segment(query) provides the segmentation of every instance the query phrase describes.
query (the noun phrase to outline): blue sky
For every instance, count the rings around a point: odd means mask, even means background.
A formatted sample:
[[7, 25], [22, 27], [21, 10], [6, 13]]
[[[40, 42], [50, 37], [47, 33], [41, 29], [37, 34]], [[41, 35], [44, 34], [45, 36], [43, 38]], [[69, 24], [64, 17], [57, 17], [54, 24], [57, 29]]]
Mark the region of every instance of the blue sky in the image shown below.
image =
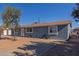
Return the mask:
[[[17, 8], [21, 10], [21, 13], [20, 24], [24, 24], [22, 25], [26, 24], [30, 24], [34, 22], [39, 20], [40, 18], [40, 22], [43, 23], [48, 22], [52, 22], [66, 20], [70, 20], [74, 21], [75, 20], [71, 17], [71, 13], [73, 9], [75, 6], [75, 4], [71, 4], [65, 3], [66, 4], [62, 3], [50, 3], [46, 4], [45, 2], [45, 4], [39, 3], [41, 4], [37, 3], [25, 3], [19, 4], [21, 3], [17, 4], [19, 3], [11, 4], [13, 3], [9, 4], [1, 4], [0, 2], [0, 15], [3, 11], [4, 12], [5, 7], [10, 6]], [[79, 23], [74, 22], [72, 23], [73, 27], [74, 28], [79, 26]], [[0, 24], [2, 24], [2, 19], [1, 21], [0, 19]], [[1, 15], [0, 18], [1, 19]]]

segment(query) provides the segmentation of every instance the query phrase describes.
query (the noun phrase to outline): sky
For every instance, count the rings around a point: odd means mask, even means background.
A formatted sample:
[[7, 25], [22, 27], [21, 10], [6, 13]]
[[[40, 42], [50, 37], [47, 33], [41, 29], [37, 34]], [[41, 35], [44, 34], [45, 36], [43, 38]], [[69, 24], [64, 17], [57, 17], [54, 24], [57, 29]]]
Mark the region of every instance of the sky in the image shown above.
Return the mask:
[[[2, 4], [4, 3], [1, 4], [0, 2], [0, 14], [2, 14], [4, 12], [5, 8], [5, 7], [9, 6], [17, 8], [21, 10], [20, 24], [24, 25], [28, 25], [33, 23], [34, 22], [38, 22], [40, 19], [40, 23], [54, 22], [68, 20], [72, 20], [73, 21], [72, 24], [73, 28], [75, 28], [79, 26], [79, 23], [74, 22], [75, 18], [74, 20], [73, 17], [71, 15], [72, 11], [75, 6], [75, 4], [70, 3], [72, 4], [64, 3], [8, 3], [10, 4], [6, 3], [8, 4]], [[0, 24], [2, 24], [2, 19], [0, 15]]]

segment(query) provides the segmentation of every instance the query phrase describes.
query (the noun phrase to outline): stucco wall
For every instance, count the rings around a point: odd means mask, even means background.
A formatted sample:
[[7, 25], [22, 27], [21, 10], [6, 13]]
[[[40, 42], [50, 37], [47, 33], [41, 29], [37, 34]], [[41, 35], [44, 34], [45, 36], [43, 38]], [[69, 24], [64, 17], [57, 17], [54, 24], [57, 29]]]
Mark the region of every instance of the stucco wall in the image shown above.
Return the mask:
[[33, 33], [29, 33], [23, 32], [26, 34], [23, 34], [27, 36], [28, 35], [32, 35], [30, 36], [40, 38], [44, 35], [48, 37], [48, 38], [59, 39], [67, 39], [68, 35], [68, 29], [67, 25], [58, 25], [58, 35], [48, 34], [48, 27], [39, 27], [33, 28]]
[[29, 33], [25, 32], [24, 31], [25, 35], [31, 35], [33, 37], [39, 37], [37, 38], [44, 36], [42, 35], [47, 35], [48, 33], [48, 28], [46, 27], [34, 27], [33, 29], [33, 33]]
[[[50, 34], [48, 34], [48, 27], [33, 27], [33, 33], [27, 33], [24, 29], [24, 32], [23, 31], [21, 32], [21, 29], [19, 29], [19, 33], [18, 34], [16, 34], [16, 36], [22, 36], [22, 34], [23, 34], [23, 36], [31, 36], [31, 37], [40, 38], [44, 35], [47, 36], [48, 38], [53, 38], [53, 39], [67, 39], [68, 38], [68, 25], [58, 25], [58, 35], [52, 35], [52, 34], [50, 35]], [[12, 36], [14, 34], [12, 30]], [[22, 34], [21, 34], [22, 33]], [[24, 33], [24, 34], [23, 33]]]
[[68, 29], [67, 25], [61, 25], [59, 26], [58, 27], [58, 34], [59, 32], [58, 37], [62, 39], [67, 39], [68, 33]]

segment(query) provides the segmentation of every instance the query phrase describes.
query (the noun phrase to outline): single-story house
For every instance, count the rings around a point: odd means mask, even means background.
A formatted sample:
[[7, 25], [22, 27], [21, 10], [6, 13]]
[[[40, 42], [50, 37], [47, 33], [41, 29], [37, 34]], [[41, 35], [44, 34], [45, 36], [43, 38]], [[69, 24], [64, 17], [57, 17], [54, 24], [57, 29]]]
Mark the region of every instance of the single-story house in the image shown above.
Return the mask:
[[[66, 21], [53, 22], [45, 23], [35, 23], [28, 26], [21, 26], [15, 31], [15, 35], [18, 36], [27, 36], [35, 38], [44, 38], [57, 39], [62, 39], [67, 40], [69, 37], [71, 30], [71, 21], [70, 20], [66, 20]], [[7, 34], [7, 32], [5, 29], [4, 31], [4, 35], [8, 35], [14, 35], [14, 31], [13, 30], [15, 29], [11, 28], [8, 30], [9, 33]]]

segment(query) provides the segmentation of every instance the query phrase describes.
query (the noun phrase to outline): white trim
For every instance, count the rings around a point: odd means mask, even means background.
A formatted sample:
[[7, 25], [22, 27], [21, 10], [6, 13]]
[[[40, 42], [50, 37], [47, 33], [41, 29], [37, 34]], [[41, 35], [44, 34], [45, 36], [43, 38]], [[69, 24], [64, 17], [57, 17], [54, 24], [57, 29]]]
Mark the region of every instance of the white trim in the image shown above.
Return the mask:
[[21, 36], [24, 36], [24, 28], [21, 28]]
[[27, 28], [25, 28], [25, 32], [28, 33], [33, 33], [33, 29], [32, 27], [32, 32], [27, 32]]
[[50, 35], [54, 35], [52, 34], [58, 35], [58, 25], [57, 27], [56, 25], [57, 33], [50, 33], [50, 27], [51, 27], [53, 26], [48, 26], [48, 34]]
[[12, 34], [11, 29], [8, 29], [8, 35], [11, 35]]
[[7, 35], [7, 30], [4, 30], [3, 33], [3, 35]]
[[68, 40], [70, 35], [71, 29], [71, 28], [70, 24], [67, 25], [68, 29], [67, 27], [68, 30], [68, 34], [67, 38]]

